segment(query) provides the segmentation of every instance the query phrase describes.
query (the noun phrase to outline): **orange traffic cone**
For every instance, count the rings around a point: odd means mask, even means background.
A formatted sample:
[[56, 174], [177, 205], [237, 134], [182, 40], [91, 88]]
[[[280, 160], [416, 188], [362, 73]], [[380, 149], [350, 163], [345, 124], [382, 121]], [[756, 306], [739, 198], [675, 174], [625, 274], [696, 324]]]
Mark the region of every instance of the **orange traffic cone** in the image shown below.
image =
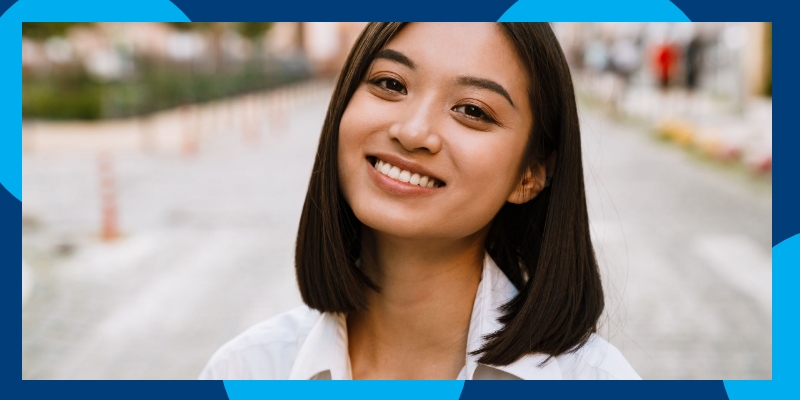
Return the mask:
[[118, 211], [116, 201], [116, 190], [111, 162], [111, 156], [106, 153], [101, 153], [98, 157], [98, 168], [100, 180], [101, 208], [102, 217], [101, 238], [104, 241], [110, 241], [115, 239], [119, 236], [118, 223]]

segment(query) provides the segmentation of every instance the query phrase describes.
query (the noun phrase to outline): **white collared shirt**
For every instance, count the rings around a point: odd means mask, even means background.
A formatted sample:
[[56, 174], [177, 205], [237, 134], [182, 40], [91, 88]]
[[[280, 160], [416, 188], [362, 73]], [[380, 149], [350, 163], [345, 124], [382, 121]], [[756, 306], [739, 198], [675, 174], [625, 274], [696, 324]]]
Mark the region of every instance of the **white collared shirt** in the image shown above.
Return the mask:
[[[201, 373], [199, 379], [333, 379], [337, 380], [352, 379], [345, 316], [341, 314], [323, 313], [302, 306], [253, 326], [217, 350]], [[478, 363], [478, 357], [469, 354], [482, 346], [484, 336], [498, 330], [503, 326], [496, 320], [501, 314], [498, 308], [517, 295], [517, 290], [487, 253], [485, 258], [481, 281], [478, 287], [469, 326], [466, 362], [457, 379], [641, 379], [619, 351], [605, 340], [594, 334], [579, 351], [558, 356], [540, 366], [547, 356], [542, 354], [530, 354], [507, 366], [490, 366]]]

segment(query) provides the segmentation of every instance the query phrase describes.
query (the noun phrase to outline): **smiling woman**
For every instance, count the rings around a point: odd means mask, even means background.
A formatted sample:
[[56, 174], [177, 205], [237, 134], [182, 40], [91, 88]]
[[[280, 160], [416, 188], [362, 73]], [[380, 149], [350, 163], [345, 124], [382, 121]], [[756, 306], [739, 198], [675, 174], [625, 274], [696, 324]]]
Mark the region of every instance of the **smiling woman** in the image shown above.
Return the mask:
[[366, 27], [347, 60], [330, 103], [320, 141], [297, 237], [296, 271], [305, 306], [252, 327], [217, 351], [201, 374], [201, 378], [222, 379], [639, 379], [620, 352], [594, 333], [604, 304], [602, 286], [589, 235], [580, 148], [580, 134], [570, 73], [559, 45], [548, 24], [426, 24], [374, 23]]

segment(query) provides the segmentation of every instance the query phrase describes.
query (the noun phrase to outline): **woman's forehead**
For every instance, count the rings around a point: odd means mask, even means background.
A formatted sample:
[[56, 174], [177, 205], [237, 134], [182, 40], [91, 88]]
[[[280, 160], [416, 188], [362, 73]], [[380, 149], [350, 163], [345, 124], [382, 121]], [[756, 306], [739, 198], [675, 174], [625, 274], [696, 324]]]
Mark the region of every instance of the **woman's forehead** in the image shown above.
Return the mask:
[[527, 70], [518, 56], [513, 43], [497, 23], [412, 23], [405, 26], [384, 48], [397, 51], [406, 57], [413, 63], [415, 72], [442, 78], [456, 78], [462, 76], [473, 76], [496, 81], [508, 89], [512, 97], [524, 96], [527, 88]]

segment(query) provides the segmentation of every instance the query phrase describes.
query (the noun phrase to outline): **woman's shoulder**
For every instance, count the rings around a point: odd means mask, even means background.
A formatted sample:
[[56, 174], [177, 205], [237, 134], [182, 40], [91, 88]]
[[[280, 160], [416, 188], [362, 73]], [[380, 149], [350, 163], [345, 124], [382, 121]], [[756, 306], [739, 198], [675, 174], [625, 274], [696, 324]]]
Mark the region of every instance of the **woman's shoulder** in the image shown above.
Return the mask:
[[575, 352], [562, 354], [556, 358], [564, 379], [593, 380], [636, 380], [641, 379], [630, 364], [618, 349], [600, 336], [592, 334], [586, 344]]
[[305, 306], [301, 306], [290, 311], [283, 313], [252, 326], [219, 348], [213, 355], [201, 373], [198, 379], [287, 379], [300, 348], [308, 334], [322, 314]]

